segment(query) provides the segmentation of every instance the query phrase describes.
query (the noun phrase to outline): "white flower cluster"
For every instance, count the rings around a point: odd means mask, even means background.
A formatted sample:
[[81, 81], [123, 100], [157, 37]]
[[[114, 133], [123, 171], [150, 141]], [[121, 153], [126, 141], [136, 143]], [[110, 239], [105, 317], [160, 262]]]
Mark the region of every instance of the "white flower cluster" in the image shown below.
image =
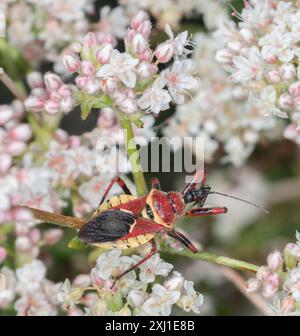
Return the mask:
[[59, 51], [71, 42], [84, 36], [89, 28], [89, 23], [87, 19], [87, 13], [92, 13], [93, 9], [93, 0], [58, 0], [54, 1], [44, 0], [27, 0], [23, 1], [15, 0], [6, 1], [7, 34], [10, 42], [20, 48], [24, 56], [32, 63], [39, 60], [44, 57], [49, 60], [56, 60]]
[[216, 55], [217, 59], [231, 75], [232, 80], [243, 85], [248, 91], [250, 101], [255, 104], [260, 112], [264, 115], [272, 115], [284, 118], [289, 118], [294, 126], [289, 128], [285, 133], [288, 138], [297, 137], [297, 128], [300, 124], [300, 67], [298, 66], [300, 54], [299, 43], [299, 23], [300, 13], [299, 2], [288, 2], [273, 0], [255, 0], [253, 1], [245, 1], [245, 6], [240, 14], [235, 13], [240, 20], [237, 28], [231, 20], [223, 23], [215, 34], [220, 44], [224, 45], [223, 49], [219, 50]]
[[[169, 38], [152, 50], [149, 43], [149, 38], [151, 31], [151, 23], [146, 12], [139, 12], [133, 19], [124, 39], [126, 52], [121, 52], [114, 48], [111, 39], [106, 39], [99, 44], [94, 33], [89, 33], [81, 44], [74, 46], [72, 52], [66, 53], [63, 59], [65, 67], [72, 73], [78, 74], [75, 80], [78, 90], [77, 97], [85, 114], [93, 107], [113, 106], [128, 114], [143, 112], [152, 112], [157, 115], [160, 111], [167, 110], [172, 100], [176, 103], [183, 103], [186, 91], [196, 86], [196, 80], [192, 77], [193, 62], [184, 58], [191, 53], [193, 45], [189, 39], [187, 31], [182, 33], [175, 37], [170, 27], [166, 25], [166, 32]], [[158, 63], [169, 63], [172, 59], [174, 62], [166, 69], [159, 74]]]
[[119, 4], [124, 6], [129, 13], [134, 13], [139, 9], [147, 10], [157, 21], [158, 28], [163, 28], [167, 22], [169, 24], [174, 28], [178, 28], [180, 21], [184, 18], [188, 18], [192, 16], [196, 13], [203, 15], [203, 19], [205, 24], [208, 29], [216, 28], [216, 23], [220, 20], [226, 18], [227, 14], [226, 5], [229, 0], [209, 0], [211, 1], [203, 0], [165, 0], [161, 2], [154, 0], [119, 0]]
[[[173, 265], [165, 262], [156, 254], [139, 267], [137, 271], [132, 271], [125, 275], [112, 286], [114, 282], [114, 277], [125, 271], [140, 260], [141, 256], [136, 255], [128, 256], [122, 256], [120, 250], [115, 249], [101, 254], [97, 260], [96, 267], [92, 269], [90, 280], [85, 283], [78, 287], [78, 282], [71, 285], [68, 279], [64, 284], [62, 293], [59, 296], [62, 304], [69, 314], [76, 315], [157, 315], [168, 316], [171, 312], [173, 304], [188, 312], [199, 313], [203, 300], [203, 296], [194, 290], [192, 282], [184, 280], [180, 273], [176, 272], [170, 275]], [[165, 278], [170, 276], [159, 285], [158, 281], [161, 277]], [[84, 304], [84, 312], [78, 305], [78, 303]]]
[[247, 286], [248, 291], [255, 291], [262, 287], [263, 295], [267, 298], [273, 298], [273, 308], [276, 313], [282, 315], [300, 315], [300, 232], [296, 233], [297, 242], [287, 244], [282, 253], [276, 251], [270, 254], [267, 259], [267, 266], [260, 267], [255, 278], [249, 280]]
[[14, 306], [18, 316], [50, 316], [57, 315], [60, 307], [60, 304], [57, 298], [61, 290], [62, 284], [60, 283], [54, 283], [45, 278], [46, 272], [46, 266], [41, 260], [33, 260], [32, 262], [26, 263], [23, 267], [19, 268], [14, 272], [7, 267], [2, 267], [0, 270], [0, 307], [3, 308], [14, 302]]
[[[223, 156], [223, 162], [230, 162], [237, 166], [242, 165], [254, 149], [256, 145], [260, 140], [271, 136], [270, 131], [272, 131], [278, 123], [273, 116], [266, 117], [262, 116], [259, 110], [247, 101], [247, 92], [241, 85], [232, 83], [225, 72], [214, 59], [214, 55], [218, 47], [218, 42], [203, 33], [198, 33], [195, 37], [196, 48], [193, 56], [200, 79], [192, 100], [185, 104], [178, 107], [174, 116], [170, 118], [168, 126], [163, 130], [166, 136], [195, 137], [202, 137], [204, 142], [204, 158], [201, 157], [202, 153], [193, 153], [200, 159], [205, 159], [206, 163], [212, 161], [215, 157], [216, 153], [221, 154], [220, 148], [226, 153]], [[277, 134], [272, 134], [273, 138]]]

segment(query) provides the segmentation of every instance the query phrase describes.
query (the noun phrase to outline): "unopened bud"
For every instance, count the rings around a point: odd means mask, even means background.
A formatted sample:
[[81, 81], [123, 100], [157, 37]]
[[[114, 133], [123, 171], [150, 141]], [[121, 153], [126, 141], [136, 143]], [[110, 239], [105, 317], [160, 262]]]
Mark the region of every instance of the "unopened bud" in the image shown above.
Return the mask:
[[277, 70], [273, 70], [269, 72], [266, 75], [267, 80], [271, 83], [280, 83], [282, 80], [280, 74]]
[[287, 244], [283, 252], [285, 265], [288, 269], [292, 269], [296, 267], [300, 257], [300, 249], [299, 245], [292, 243], [288, 243], [290, 244]]
[[267, 260], [268, 267], [273, 271], [276, 272], [281, 270], [283, 265], [283, 259], [281, 253], [278, 251], [274, 251], [274, 252], [268, 255]]
[[27, 81], [29, 85], [32, 89], [35, 88], [43, 87], [44, 85], [43, 77], [41, 73], [39, 72], [35, 71], [30, 73], [27, 75]]
[[144, 21], [148, 20], [148, 16], [146, 12], [141, 10], [133, 17], [133, 18], [131, 22], [131, 27], [136, 30], [138, 29], [138, 28]]
[[146, 293], [140, 290], [131, 290], [128, 295], [127, 297], [127, 301], [133, 309], [134, 308], [138, 308], [142, 306], [146, 299]]
[[51, 72], [45, 74], [44, 79], [46, 87], [49, 91], [56, 90], [58, 90], [61, 86], [63, 83], [59, 76], [53, 73], [49, 73]]
[[63, 63], [66, 68], [69, 72], [78, 72], [81, 63], [78, 57], [72, 54], [65, 54], [63, 57]]
[[134, 52], [139, 54], [144, 52], [148, 47], [148, 43], [146, 39], [142, 36], [144, 35], [137, 33], [139, 34], [135, 34], [132, 41], [132, 47]]
[[158, 46], [155, 51], [155, 55], [159, 62], [162, 63], [166, 63], [171, 60], [171, 59], [173, 56], [175, 51], [174, 48], [173, 44], [170, 40], [166, 42], [159, 45]]
[[27, 141], [31, 138], [32, 134], [32, 130], [30, 126], [27, 124], [20, 124], [16, 126], [9, 130], [9, 135], [11, 139], [18, 141]]
[[110, 58], [113, 48], [111, 44], [105, 44], [101, 49], [97, 51], [96, 56], [97, 62], [98, 60], [101, 64], [105, 64], [109, 62]]

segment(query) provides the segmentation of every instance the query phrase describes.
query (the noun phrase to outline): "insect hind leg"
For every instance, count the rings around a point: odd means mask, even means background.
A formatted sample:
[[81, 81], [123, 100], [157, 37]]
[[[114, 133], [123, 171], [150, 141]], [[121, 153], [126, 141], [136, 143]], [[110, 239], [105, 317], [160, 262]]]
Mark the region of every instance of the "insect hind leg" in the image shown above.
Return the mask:
[[144, 257], [144, 258], [134, 265], [127, 270], [125, 271], [115, 278], [114, 282], [112, 286], [112, 289], [115, 285], [117, 280], [118, 280], [125, 275], [135, 269], [141, 265], [155, 254], [158, 250], [157, 245], [154, 239], [151, 240], [152, 247], [150, 253]]
[[117, 176], [113, 178], [110, 183], [106, 189], [100, 202], [98, 206], [99, 207], [105, 200], [109, 192], [112, 188], [115, 183], [116, 183], [121, 187], [125, 194], [130, 195], [132, 195], [131, 191], [130, 191], [125, 182], [123, 179]]

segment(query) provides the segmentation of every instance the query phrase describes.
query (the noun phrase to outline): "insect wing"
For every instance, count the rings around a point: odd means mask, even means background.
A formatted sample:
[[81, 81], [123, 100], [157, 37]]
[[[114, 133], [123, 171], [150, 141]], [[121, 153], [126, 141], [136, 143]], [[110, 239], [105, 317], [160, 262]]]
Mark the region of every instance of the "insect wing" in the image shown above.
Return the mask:
[[136, 221], [135, 215], [131, 213], [124, 211], [116, 209], [104, 211], [97, 216], [88, 221], [80, 230], [78, 234], [79, 238], [84, 242], [89, 244], [96, 243], [102, 243], [114, 241], [121, 238], [129, 233], [132, 226]]

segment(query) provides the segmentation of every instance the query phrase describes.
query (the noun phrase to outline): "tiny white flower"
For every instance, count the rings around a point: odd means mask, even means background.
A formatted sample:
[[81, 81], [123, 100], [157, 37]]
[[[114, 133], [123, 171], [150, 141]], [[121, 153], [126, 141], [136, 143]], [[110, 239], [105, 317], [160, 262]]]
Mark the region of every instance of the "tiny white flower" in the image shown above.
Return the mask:
[[145, 301], [142, 307], [142, 312], [146, 315], [156, 315], [169, 316], [171, 312], [172, 305], [176, 303], [180, 297], [180, 292], [175, 290], [176, 291], [171, 291], [167, 289], [161, 285], [155, 284], [152, 289], [151, 297]]
[[167, 85], [170, 93], [173, 98], [175, 103], [180, 104], [184, 104], [184, 95], [187, 94], [186, 90], [192, 89], [196, 87], [198, 82], [190, 73], [192, 69], [194, 64], [192, 60], [185, 60], [179, 61], [179, 60], [174, 62], [171, 68], [164, 71], [162, 74], [166, 80]]
[[150, 283], [155, 281], [155, 277], [158, 275], [165, 276], [167, 276], [173, 267], [174, 266], [164, 261], [160, 258], [159, 254], [156, 254], [153, 256], [145, 262], [138, 268], [140, 268], [140, 272], [139, 276], [140, 280], [144, 283]]
[[233, 62], [234, 70], [232, 70], [232, 79], [236, 82], [246, 82], [252, 80], [261, 80], [264, 72], [264, 63], [262, 57], [258, 48], [256, 47], [252, 47], [246, 51], [244, 55], [238, 56], [233, 56]]
[[98, 70], [97, 75], [100, 78], [104, 78], [113, 77], [118, 79], [126, 86], [130, 88], [134, 88], [136, 81], [136, 72], [135, 68], [139, 61], [138, 59], [134, 59], [130, 54], [126, 53], [121, 53], [117, 50], [113, 50], [110, 58], [110, 62], [104, 65]]
[[157, 114], [161, 111], [168, 109], [171, 98], [168, 92], [164, 87], [166, 86], [166, 82], [164, 78], [160, 77], [158, 77], [154, 82], [152, 86], [145, 91], [138, 101], [138, 106], [142, 109]]

